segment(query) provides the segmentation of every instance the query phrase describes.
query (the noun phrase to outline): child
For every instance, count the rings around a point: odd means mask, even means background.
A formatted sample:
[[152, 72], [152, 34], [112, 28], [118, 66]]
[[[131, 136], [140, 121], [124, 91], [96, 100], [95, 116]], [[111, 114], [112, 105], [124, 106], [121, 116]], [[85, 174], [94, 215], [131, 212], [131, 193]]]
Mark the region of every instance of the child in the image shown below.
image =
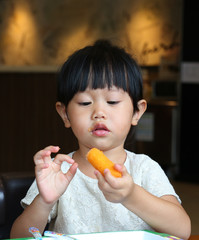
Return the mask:
[[[131, 126], [135, 126], [146, 109], [146, 102], [142, 96], [142, 79], [138, 66], [132, 57], [122, 49], [105, 40], [99, 40], [92, 46], [88, 46], [75, 52], [64, 64], [59, 74], [58, 89], [58, 100], [56, 104], [56, 109], [63, 121], [66, 128], [71, 127], [79, 143], [79, 149], [67, 155], [63, 154], [57, 154], [52, 162], [50, 153], [58, 153], [59, 147], [55, 146], [49, 146], [34, 155], [36, 180], [31, 187], [22, 202], [25, 210], [14, 222], [11, 232], [11, 238], [28, 237], [28, 228], [34, 226], [43, 232], [48, 220], [50, 230], [67, 234], [127, 230], [150, 230], [167, 233], [186, 239], [190, 236], [190, 219], [180, 204], [180, 200], [160, 166], [146, 155], [133, 153], [124, 149], [124, 143]], [[122, 173], [122, 178], [114, 178], [107, 168], [102, 176], [86, 159], [87, 152], [94, 147], [103, 151], [107, 157], [115, 163], [115, 168]]]

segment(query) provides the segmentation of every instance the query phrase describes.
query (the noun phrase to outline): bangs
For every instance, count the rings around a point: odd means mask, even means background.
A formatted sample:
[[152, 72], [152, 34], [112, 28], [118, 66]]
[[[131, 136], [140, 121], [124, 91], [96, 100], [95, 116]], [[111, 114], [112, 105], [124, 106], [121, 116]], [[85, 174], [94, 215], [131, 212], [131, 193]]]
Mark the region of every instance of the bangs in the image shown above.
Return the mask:
[[77, 83], [76, 88], [79, 91], [84, 91], [88, 88], [93, 89], [98, 89], [98, 88], [102, 89], [107, 87], [109, 89], [114, 86], [118, 88], [122, 88], [126, 92], [128, 88], [127, 83], [128, 83], [127, 79], [127, 75], [124, 64], [117, 61], [113, 63], [113, 62], [108, 59], [102, 59], [101, 62], [92, 61], [92, 60], [87, 62], [83, 68], [79, 80], [77, 78]]

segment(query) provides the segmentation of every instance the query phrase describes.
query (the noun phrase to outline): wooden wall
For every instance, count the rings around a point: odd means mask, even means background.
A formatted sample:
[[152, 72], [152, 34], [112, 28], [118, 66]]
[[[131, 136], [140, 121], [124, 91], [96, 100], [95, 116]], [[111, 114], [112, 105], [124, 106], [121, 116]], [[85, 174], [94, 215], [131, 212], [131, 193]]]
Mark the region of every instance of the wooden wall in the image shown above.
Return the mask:
[[12, 73], [4, 73], [0, 73], [0, 108], [1, 112], [0, 123], [1, 128], [0, 141], [0, 172], [17, 171], [34, 171], [33, 155], [39, 150], [49, 145], [59, 145], [61, 148], [60, 152], [69, 152], [77, 148], [77, 143], [75, 138], [69, 129], [66, 129], [55, 109], [56, 95], [56, 73]]

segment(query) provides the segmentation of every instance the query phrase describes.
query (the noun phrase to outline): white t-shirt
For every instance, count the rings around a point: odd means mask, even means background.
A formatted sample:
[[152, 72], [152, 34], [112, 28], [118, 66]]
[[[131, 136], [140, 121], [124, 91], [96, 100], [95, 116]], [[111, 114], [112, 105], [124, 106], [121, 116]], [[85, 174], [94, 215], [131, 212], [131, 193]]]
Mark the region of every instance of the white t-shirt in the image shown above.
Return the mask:
[[[49, 229], [60, 233], [71, 234], [98, 232], [112, 231], [133, 230], [152, 230], [150, 226], [146, 224], [143, 220], [127, 209], [120, 203], [112, 203], [106, 200], [104, 196], [98, 187], [98, 180], [90, 178], [85, 175], [78, 169], [76, 174], [65, 192], [54, 206], [50, 214], [49, 219], [50, 224]], [[127, 151], [127, 158], [125, 162], [125, 166], [130, 175], [133, 177], [134, 182], [152, 194], [158, 197], [165, 195], [173, 195], [181, 202], [178, 196], [175, 192], [166, 175], [159, 165], [149, 157], [143, 154], [137, 154]], [[36, 182], [35, 180], [34, 182], [28, 191], [26, 197], [21, 202], [23, 207], [30, 204], [38, 193]], [[65, 162], [62, 165], [63, 172], [66, 172], [69, 167], [69, 163]], [[68, 155], [72, 157], [73, 152]]]

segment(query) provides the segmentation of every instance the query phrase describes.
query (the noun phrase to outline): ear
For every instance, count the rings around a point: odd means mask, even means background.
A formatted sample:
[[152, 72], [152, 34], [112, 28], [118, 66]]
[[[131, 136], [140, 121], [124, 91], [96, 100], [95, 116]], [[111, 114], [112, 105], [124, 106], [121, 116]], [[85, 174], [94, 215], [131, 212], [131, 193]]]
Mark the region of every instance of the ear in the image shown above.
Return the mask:
[[60, 102], [56, 102], [56, 105], [55, 106], [58, 113], [62, 119], [66, 128], [72, 127], [71, 126], [68, 116], [66, 112], [66, 108], [64, 104]]
[[137, 105], [139, 110], [135, 112], [134, 113], [132, 120], [132, 125], [135, 125], [133, 126], [137, 125], [139, 120], [146, 110], [147, 106], [147, 102], [143, 99], [139, 101]]

